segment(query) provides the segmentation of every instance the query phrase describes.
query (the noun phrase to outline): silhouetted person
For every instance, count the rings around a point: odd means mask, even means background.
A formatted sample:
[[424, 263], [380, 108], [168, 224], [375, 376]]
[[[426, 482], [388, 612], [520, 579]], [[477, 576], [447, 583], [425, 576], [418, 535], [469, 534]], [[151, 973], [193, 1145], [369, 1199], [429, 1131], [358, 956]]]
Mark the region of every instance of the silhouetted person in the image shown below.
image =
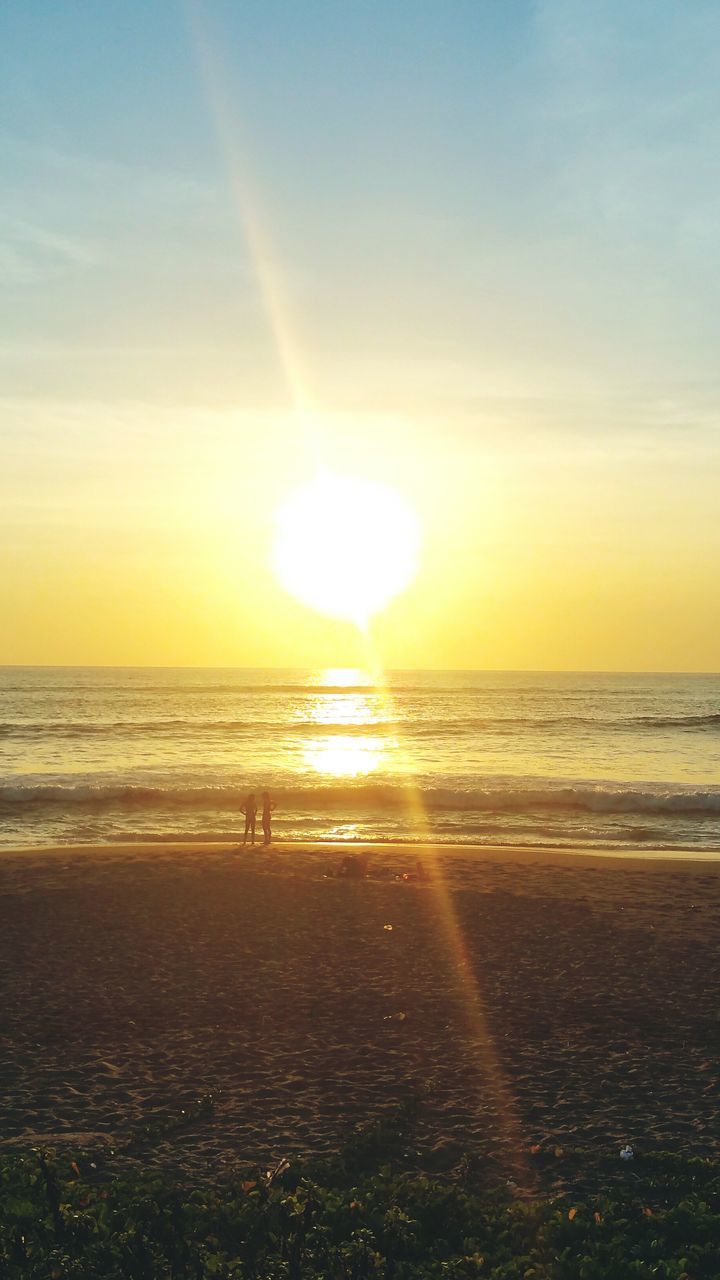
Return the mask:
[[366, 876], [368, 869], [368, 864], [369, 860], [367, 854], [352, 854], [347, 855], [343, 858], [339, 872], [340, 877], [355, 878], [362, 878]]
[[255, 833], [257, 806], [255, 796], [252, 792], [241, 807], [241, 811], [245, 817], [245, 827], [243, 841], [243, 845], [246, 845], [249, 835], [251, 844], [255, 844]]
[[272, 839], [271, 822], [271, 816], [276, 806], [271, 802], [269, 792], [265, 791], [262, 795], [262, 826], [264, 839], [263, 841], [264, 845], [269, 845]]

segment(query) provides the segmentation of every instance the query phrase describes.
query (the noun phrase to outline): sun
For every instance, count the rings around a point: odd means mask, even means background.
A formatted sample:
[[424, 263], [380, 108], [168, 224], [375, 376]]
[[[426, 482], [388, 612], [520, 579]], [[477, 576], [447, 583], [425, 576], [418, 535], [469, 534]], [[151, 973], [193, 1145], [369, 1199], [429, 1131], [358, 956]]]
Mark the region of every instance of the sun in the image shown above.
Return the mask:
[[362, 479], [325, 472], [292, 493], [277, 512], [272, 565], [282, 586], [298, 600], [324, 614], [355, 623], [362, 628], [412, 581], [417, 571], [420, 541], [418, 520], [406, 500], [392, 488]]

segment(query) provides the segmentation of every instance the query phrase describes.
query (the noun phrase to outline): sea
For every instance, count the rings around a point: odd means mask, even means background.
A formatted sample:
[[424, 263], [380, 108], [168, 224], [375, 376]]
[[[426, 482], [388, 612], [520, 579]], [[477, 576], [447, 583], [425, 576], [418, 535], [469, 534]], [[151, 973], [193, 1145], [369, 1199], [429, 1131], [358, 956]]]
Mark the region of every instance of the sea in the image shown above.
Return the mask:
[[275, 841], [422, 841], [490, 845], [705, 851], [720, 850], [720, 675], [435, 671], [393, 671], [380, 678], [354, 669], [314, 670], [0, 667], [0, 845], [9, 846], [80, 842], [235, 840], [244, 828], [240, 807], [249, 793], [271, 792]]

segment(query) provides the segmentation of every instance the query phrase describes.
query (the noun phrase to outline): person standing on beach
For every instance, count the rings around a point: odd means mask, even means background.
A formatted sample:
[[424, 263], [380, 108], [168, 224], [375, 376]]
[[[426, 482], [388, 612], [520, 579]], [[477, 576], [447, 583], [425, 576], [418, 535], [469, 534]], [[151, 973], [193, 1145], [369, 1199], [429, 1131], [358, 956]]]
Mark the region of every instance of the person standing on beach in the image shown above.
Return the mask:
[[269, 792], [265, 791], [262, 795], [263, 806], [262, 809], [262, 826], [264, 839], [263, 842], [266, 847], [271, 843], [272, 836], [271, 827], [271, 816], [276, 806], [271, 802]]
[[250, 836], [250, 843], [254, 846], [257, 807], [254, 793], [250, 793], [240, 811], [244, 814], [245, 820], [245, 825], [243, 841], [243, 845], [247, 844], [248, 836]]

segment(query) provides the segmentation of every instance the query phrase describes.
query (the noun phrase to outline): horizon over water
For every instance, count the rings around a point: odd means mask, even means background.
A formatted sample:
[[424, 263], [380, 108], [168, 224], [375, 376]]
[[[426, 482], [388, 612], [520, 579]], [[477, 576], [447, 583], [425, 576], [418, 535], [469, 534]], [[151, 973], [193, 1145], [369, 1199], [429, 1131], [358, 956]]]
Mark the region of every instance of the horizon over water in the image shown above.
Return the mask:
[[720, 850], [720, 674], [412, 670], [386, 673], [382, 688], [358, 670], [132, 667], [5, 667], [0, 668], [0, 845], [129, 840], [234, 839], [243, 831], [239, 807], [248, 791], [270, 789], [277, 804], [275, 833], [278, 840], [422, 840], [493, 845]]

